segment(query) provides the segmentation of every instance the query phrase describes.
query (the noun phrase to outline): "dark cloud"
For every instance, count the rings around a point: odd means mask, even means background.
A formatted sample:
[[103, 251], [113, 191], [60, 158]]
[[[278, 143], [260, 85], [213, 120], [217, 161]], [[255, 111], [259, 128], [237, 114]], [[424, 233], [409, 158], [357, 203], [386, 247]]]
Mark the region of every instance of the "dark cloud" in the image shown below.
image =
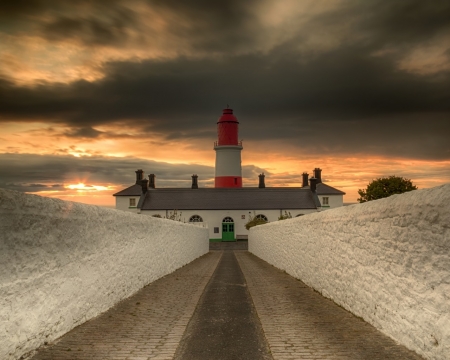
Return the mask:
[[20, 182], [20, 179], [16, 179], [16, 182], [4, 183], [0, 183], [0, 187], [12, 190], [31, 193], [38, 193], [44, 191], [64, 191], [65, 189], [62, 184], [32, 184]]
[[54, 40], [63, 41], [69, 39], [75, 39], [79, 40], [85, 44], [90, 46], [103, 45], [117, 45], [124, 44], [129, 38], [127, 30], [136, 20], [133, 12], [124, 8], [117, 8], [115, 12], [105, 19], [99, 19], [91, 17], [77, 18], [62, 16], [42, 26], [42, 33], [44, 37], [50, 40]]
[[[169, 140], [215, 138], [215, 122], [225, 104], [230, 102], [241, 122], [241, 137], [251, 141], [277, 139], [290, 142], [304, 148], [314, 148], [319, 153], [366, 153], [435, 159], [448, 159], [450, 155], [446, 138], [450, 131], [449, 114], [450, 82], [446, 79], [415, 75], [395, 70], [393, 61], [382, 60], [359, 53], [356, 49], [341, 49], [303, 65], [287, 55], [277, 60], [277, 55], [232, 57], [221, 63], [227, 66], [218, 67], [214, 61], [180, 59], [168, 62], [117, 63], [108, 65], [108, 76], [95, 84], [82, 81], [68, 85], [42, 85], [32, 88], [18, 87], [4, 81], [0, 89], [0, 114], [3, 120], [41, 119], [67, 125], [74, 129], [66, 134], [72, 137], [94, 138], [103, 134], [93, 127], [104, 124], [127, 121], [128, 126], [142, 129], [141, 135], [157, 133]], [[435, 140], [431, 143], [427, 140], [431, 137]]]
[[21, 34], [26, 30], [51, 41], [57, 41], [76, 40], [88, 46], [108, 45], [115, 46], [126, 43], [128, 37], [128, 29], [137, 28], [138, 24], [134, 11], [126, 7], [126, 1], [120, 0], [75, 0], [70, 2], [70, 6], [60, 1], [52, 0], [20, 0], [0, 5], [0, 18], [2, 22], [0, 31], [11, 34]]
[[[143, 32], [142, 36], [138, 37], [142, 46], [150, 46], [154, 43], [153, 38], [169, 35], [189, 43], [192, 48], [204, 51], [223, 51], [227, 46], [231, 50], [250, 44], [253, 40], [253, 35], [250, 31], [255, 30], [256, 22], [252, 9], [255, 0], [244, 2], [233, 0], [218, 2], [195, 0], [182, 2], [176, 1], [154, 1], [128, 2], [124, 0], [83, 0], [71, 1], [70, 6], [54, 0], [35, 0], [25, 1], [19, 0], [0, 7], [0, 17], [11, 24], [2, 27], [3, 31], [10, 33], [21, 32], [16, 22], [22, 22], [21, 26], [34, 29], [43, 37], [51, 41], [76, 40], [88, 46], [106, 45], [113, 46], [123, 44], [130, 39], [129, 32]], [[160, 29], [146, 26], [146, 22], [157, 22], [161, 20], [166, 23], [165, 34], [161, 34]], [[139, 17], [139, 12], [146, 9], [151, 18]]]
[[[170, 59], [112, 62], [101, 64], [105, 77], [95, 82], [79, 81], [67, 85], [48, 83], [27, 87], [0, 79], [0, 121], [43, 121], [70, 126], [66, 136], [84, 138], [115, 138], [115, 134], [101, 132], [94, 127], [106, 124], [122, 124], [139, 130], [140, 138], [156, 133], [166, 140], [189, 139], [202, 141], [215, 138], [215, 122], [226, 103], [230, 103], [241, 122], [241, 137], [248, 141], [275, 140], [299, 149], [324, 154], [367, 154], [441, 160], [450, 158], [448, 139], [450, 132], [450, 73], [444, 70], [437, 73], [411, 73], [399, 68], [399, 60], [417, 46], [449, 30], [450, 4], [446, 1], [425, 2], [421, 1], [388, 2], [384, 1], [352, 2], [309, 17], [302, 26], [292, 23], [283, 25], [290, 36], [265, 52], [252, 49], [253, 41], [264, 32], [253, 11], [257, 3], [235, 1], [217, 2], [198, 0], [194, 1], [146, 1], [147, 6], [169, 22], [168, 31], [191, 45], [201, 53], [218, 52], [220, 56], [187, 56]], [[76, 38], [87, 44], [119, 44], [127, 41], [127, 30], [140, 27], [135, 14], [120, 1], [100, 2], [78, 1], [74, 6], [97, 10], [80, 15], [78, 11], [71, 15], [61, 9], [40, 27], [45, 37], [59, 41]], [[327, 41], [341, 30], [344, 34], [332, 47], [306, 49], [309, 35], [316, 33]], [[47, 11], [51, 2], [35, 1], [28, 6], [34, 11]], [[388, 47], [395, 49], [382, 55], [373, 55]], [[9, 13], [22, 13], [18, 7], [9, 7]], [[248, 46], [249, 52], [237, 51]], [[345, 23], [351, 30], [345, 33]], [[23, 13], [31, 13], [25, 6]]]
[[246, 165], [242, 166], [242, 175], [244, 178], [251, 179], [254, 181], [258, 180], [258, 176], [263, 173], [266, 175], [272, 175], [270, 172], [264, 169], [254, 165]]
[[182, 2], [174, 0], [164, 1], [152, 0], [147, 2], [150, 7], [164, 14], [170, 14], [170, 18], [176, 20], [171, 22], [168, 31], [181, 39], [185, 39], [191, 45], [194, 50], [224, 53], [232, 52], [238, 49], [243, 49], [253, 43], [255, 34], [258, 30], [258, 21], [253, 10], [257, 4], [262, 2], [252, 0], [243, 2], [238, 0], [219, 1], [197, 0], [184, 1]]
[[64, 135], [69, 137], [84, 138], [97, 138], [103, 134], [103, 132], [96, 130], [91, 127], [83, 127], [81, 128], [75, 128], [70, 130], [72, 131], [65, 132]]
[[36, 14], [36, 12], [42, 11], [49, 5], [49, 1], [44, 0], [17, 0], [13, 1], [6, 1], [1, 4], [0, 9], [0, 18], [13, 18], [17, 19], [25, 15]]
[[135, 171], [142, 168], [146, 174], [154, 173], [157, 177], [157, 184], [161, 187], [167, 187], [176, 186], [189, 187], [191, 183], [191, 174], [196, 173], [199, 177], [199, 183], [203, 186], [212, 183], [214, 176], [214, 167], [195, 164], [190, 165], [184, 164], [173, 164], [148, 160], [132, 158], [84, 157], [26, 154], [0, 154], [0, 187], [24, 191], [35, 192], [53, 189], [62, 189], [64, 185], [80, 182], [90, 185], [116, 185], [120, 188], [132, 185], [135, 181]]
[[379, 1], [370, 1], [361, 3], [362, 8], [354, 8], [360, 12], [361, 20], [360, 29], [363, 31], [370, 31], [374, 36], [371, 41], [380, 46], [387, 44], [401, 45], [407, 43], [417, 43], [422, 41], [426, 41], [444, 30], [450, 30], [450, 24], [448, 20], [450, 16], [450, 3], [447, 1], [425, 2], [420, 0], [396, 2], [386, 2], [381, 0]]
[[[135, 183], [135, 171], [143, 168], [145, 178], [151, 173], [155, 174], [157, 187], [191, 187], [191, 175], [197, 173], [200, 187], [214, 187], [214, 167], [195, 164], [175, 164], [134, 158], [84, 157], [26, 154], [0, 154], [0, 187], [24, 192], [61, 191], [67, 190], [65, 186], [81, 182], [85, 184], [87, 188], [97, 185], [105, 185], [115, 186], [118, 191]], [[279, 174], [274, 174], [263, 168], [251, 164], [242, 166], [242, 173], [245, 186], [258, 186], [258, 175], [262, 173], [266, 174], [266, 186], [282, 186], [301, 182], [301, 173]]]

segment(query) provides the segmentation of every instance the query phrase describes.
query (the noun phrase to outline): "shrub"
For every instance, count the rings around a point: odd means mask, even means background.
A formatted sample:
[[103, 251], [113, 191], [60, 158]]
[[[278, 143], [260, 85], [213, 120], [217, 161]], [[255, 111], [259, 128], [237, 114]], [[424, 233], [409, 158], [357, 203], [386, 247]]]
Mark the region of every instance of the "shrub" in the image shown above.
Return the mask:
[[245, 228], [248, 230], [252, 227], [259, 225], [262, 225], [267, 223], [267, 221], [263, 219], [255, 217], [256, 218], [252, 218], [250, 217], [249, 221], [246, 223]]
[[292, 217], [291, 213], [289, 211], [289, 213], [285, 211], [285, 214], [284, 215], [280, 215], [280, 218], [279, 216], [278, 220], [282, 220], [291, 219]]

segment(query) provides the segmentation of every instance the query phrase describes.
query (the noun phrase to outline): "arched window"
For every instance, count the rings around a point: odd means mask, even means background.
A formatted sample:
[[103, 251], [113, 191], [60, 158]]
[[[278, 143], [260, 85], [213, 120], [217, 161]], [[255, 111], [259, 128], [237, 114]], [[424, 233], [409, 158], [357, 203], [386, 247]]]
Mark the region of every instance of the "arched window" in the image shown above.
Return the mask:
[[234, 220], [230, 217], [226, 217], [221, 221], [224, 223], [234, 223]]
[[203, 222], [202, 216], [201, 218], [199, 215], [194, 215], [190, 217], [189, 222]]
[[263, 214], [259, 214], [254, 217], [257, 219], [263, 220], [267, 222], [268, 222], [268, 218], [264, 215]]

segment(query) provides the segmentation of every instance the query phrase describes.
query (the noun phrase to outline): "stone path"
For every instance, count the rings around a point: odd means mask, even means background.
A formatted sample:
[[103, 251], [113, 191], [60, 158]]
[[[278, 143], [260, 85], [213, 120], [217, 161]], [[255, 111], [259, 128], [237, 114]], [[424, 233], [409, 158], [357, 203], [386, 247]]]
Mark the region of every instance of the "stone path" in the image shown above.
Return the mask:
[[273, 358], [277, 360], [298, 359], [357, 360], [400, 360], [413, 359], [418, 360], [423, 358], [399, 345], [367, 323], [340, 307], [330, 300], [325, 298], [302, 282], [279, 270], [248, 252], [236, 252], [237, 259], [247, 282], [248, 287], [264, 330]]
[[152, 283], [133, 296], [125, 300], [101, 315], [72, 330], [46, 349], [40, 350], [33, 360], [76, 360], [80, 359], [111, 360], [125, 360], [172, 359], [188, 323], [205, 288], [213, 273], [222, 254], [218, 252], [212, 252], [170, 274]]
[[251, 297], [247, 289], [244, 277], [233, 252], [225, 251], [214, 274], [206, 288], [177, 351], [175, 359], [180, 360], [213, 359], [229, 360], [234, 359], [272, 359], [263, 332], [261, 325], [253, 305]]
[[229, 245], [226, 250], [215, 250], [171, 274], [153, 283], [98, 317], [76, 328], [53, 343], [38, 351], [33, 360], [93, 359], [130, 360], [165, 359], [276, 359], [322, 359], [375, 360], [379, 359], [418, 360], [422, 358], [380, 333], [373, 327], [343, 309], [294, 278], [268, 264], [244, 250], [228, 250]]

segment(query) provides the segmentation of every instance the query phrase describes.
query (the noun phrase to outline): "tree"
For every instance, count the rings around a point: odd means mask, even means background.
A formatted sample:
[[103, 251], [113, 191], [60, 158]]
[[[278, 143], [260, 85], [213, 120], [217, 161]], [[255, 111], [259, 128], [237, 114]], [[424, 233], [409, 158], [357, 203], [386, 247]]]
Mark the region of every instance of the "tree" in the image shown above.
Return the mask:
[[417, 187], [412, 184], [411, 180], [400, 177], [394, 176], [391, 176], [383, 178], [379, 178], [370, 182], [365, 190], [361, 189], [358, 190], [358, 194], [361, 196], [357, 200], [361, 203], [382, 198], [388, 197], [395, 194], [400, 194], [417, 189]]

